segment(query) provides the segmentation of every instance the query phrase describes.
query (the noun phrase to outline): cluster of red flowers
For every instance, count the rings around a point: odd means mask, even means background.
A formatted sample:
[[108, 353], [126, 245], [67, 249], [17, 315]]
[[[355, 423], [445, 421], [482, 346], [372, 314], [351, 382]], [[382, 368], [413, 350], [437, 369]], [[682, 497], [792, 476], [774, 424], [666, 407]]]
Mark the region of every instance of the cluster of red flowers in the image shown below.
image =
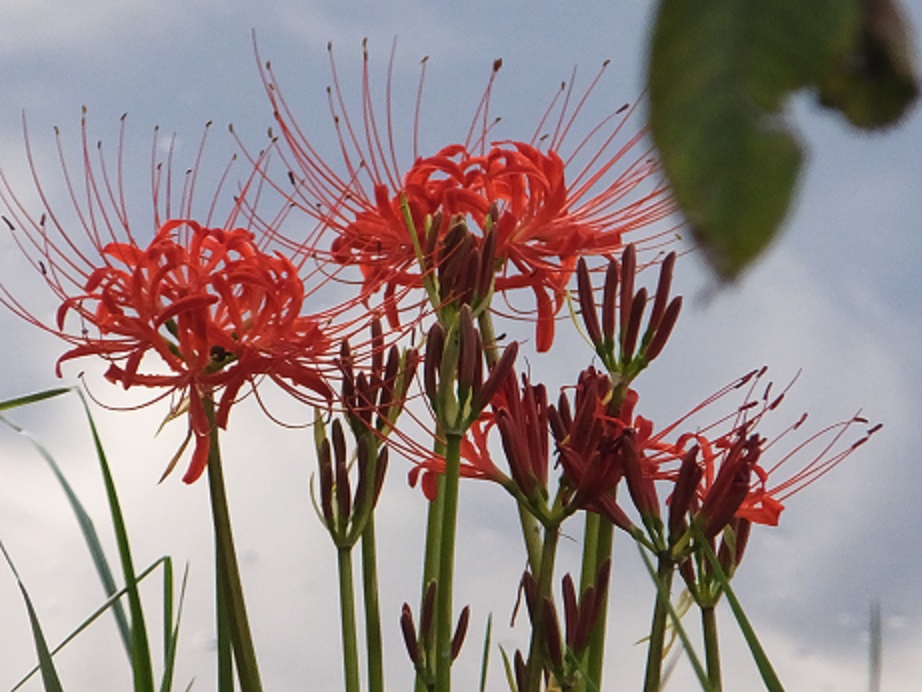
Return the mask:
[[[72, 199], [97, 256], [88, 257], [49, 206], [37, 219], [23, 208], [4, 177], [2, 193], [11, 216], [10, 229], [26, 231], [19, 243], [61, 300], [56, 327], [43, 326], [4, 286], [0, 299], [18, 314], [64, 338], [71, 345], [58, 362], [95, 354], [110, 362], [106, 378], [125, 387], [154, 387], [177, 395], [173, 412], [188, 411], [194, 454], [184, 480], [195, 481], [206, 466], [212, 426], [226, 427], [230, 409], [245, 387], [267, 377], [301, 399], [325, 403], [334, 396], [328, 379], [338, 371], [333, 343], [342, 332], [346, 311], [383, 289], [385, 312], [395, 324], [400, 297], [426, 284], [463, 247], [483, 258], [477, 286], [503, 294], [526, 287], [535, 298], [536, 350], [547, 351], [554, 341], [554, 318], [566, 300], [573, 275], [579, 273], [579, 304], [590, 338], [609, 373], [589, 369], [580, 376], [572, 413], [565, 397], [548, 408], [544, 386], [509, 378], [469, 428], [462, 473], [517, 486], [524, 498], [547, 491], [547, 435], [552, 431], [572, 504], [606, 513], [619, 525], [632, 525], [609, 491], [624, 477], [640, 513], [659, 512], [652, 483], [682, 477], [669, 463], [687, 457], [686, 443], [693, 439], [702, 479], [688, 503], [708, 515], [729, 468], [743, 464], [746, 489], [731, 513], [756, 522], [775, 523], [784, 497], [822, 474], [844, 455], [826, 455], [786, 482], [772, 486], [760, 456], [767, 443], [753, 432], [754, 420], [744, 419], [712, 440], [699, 431], [666, 443], [676, 424], [655, 435], [648, 420], [631, 417], [636, 396], [628, 383], [661, 351], [679, 313], [680, 298], [667, 304], [675, 254], [665, 260], [647, 332], [640, 338], [640, 322], [647, 299], [645, 288], [635, 294], [636, 253], [632, 244], [618, 263], [627, 235], [656, 248], [673, 234], [650, 226], [671, 214], [672, 205], [642, 131], [623, 138], [623, 128], [630, 111], [618, 110], [566, 153], [568, 136], [598, 78], [581, 97], [568, 88], [553, 102], [531, 140], [488, 141], [493, 125], [487, 117], [498, 60], [466, 138], [429, 156], [418, 155], [401, 175], [390, 114], [383, 132], [374, 120], [367, 54], [362, 84], [363, 128], [349, 120], [335, 67], [330, 103], [344, 158], [345, 174], [337, 175], [297, 124], [267, 64], [262, 75], [281, 135], [273, 146], [290, 169], [285, 202], [320, 221], [320, 231], [306, 242], [286, 238], [277, 227], [260, 222], [245, 200], [250, 181], [269, 174], [258, 158], [225, 224], [197, 223], [191, 216], [191, 199], [182, 199], [180, 215], [156, 221], [153, 239], [144, 244], [130, 228], [120, 189], [113, 192], [104, 168], [99, 179], [90, 163], [84, 126], [85, 183], [92, 208], [84, 210]], [[362, 293], [331, 312], [311, 311], [301, 264], [285, 247], [361, 272]], [[588, 256], [613, 259], [605, 284], [602, 323], [596, 318], [591, 273], [581, 259]], [[487, 439], [494, 425], [501, 432], [512, 479], [491, 461]], [[412, 473], [440, 470], [439, 458], [429, 456]], [[576, 154], [595, 147], [585, 167], [573, 169]], [[557, 118], [548, 138], [539, 129]], [[217, 400], [216, 414], [207, 413], [206, 404]], [[150, 368], [152, 355], [167, 372]], [[438, 256], [436, 246], [456, 248]], [[368, 313], [350, 323], [368, 322]], [[277, 191], [287, 186], [268, 180]]]

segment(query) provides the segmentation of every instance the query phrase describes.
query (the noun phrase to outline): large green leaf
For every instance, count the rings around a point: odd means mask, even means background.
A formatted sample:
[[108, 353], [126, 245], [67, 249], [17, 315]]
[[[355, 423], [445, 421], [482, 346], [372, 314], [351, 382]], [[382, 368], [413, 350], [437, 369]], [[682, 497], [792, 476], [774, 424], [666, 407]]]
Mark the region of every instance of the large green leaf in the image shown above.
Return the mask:
[[714, 269], [723, 278], [734, 278], [770, 243], [785, 216], [795, 188], [802, 157], [799, 144], [778, 115], [788, 92], [818, 83], [844, 59], [858, 34], [861, 0], [661, 0], [652, 39], [649, 72], [652, 132], [677, 200]]

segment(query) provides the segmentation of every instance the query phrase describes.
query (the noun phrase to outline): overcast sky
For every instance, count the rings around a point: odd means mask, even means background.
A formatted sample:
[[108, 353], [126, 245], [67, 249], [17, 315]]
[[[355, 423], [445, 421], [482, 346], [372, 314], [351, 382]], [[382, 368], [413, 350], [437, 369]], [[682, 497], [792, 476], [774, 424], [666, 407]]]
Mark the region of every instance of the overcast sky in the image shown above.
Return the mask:
[[[806, 409], [814, 426], [850, 417], [858, 408], [885, 430], [830, 475], [790, 501], [778, 528], [756, 527], [735, 586], [788, 689], [866, 690], [867, 622], [871, 600], [881, 601], [884, 626], [884, 690], [912, 689], [922, 674], [922, 532], [922, 471], [917, 457], [922, 445], [922, 275], [916, 263], [922, 256], [922, 112], [882, 136], [859, 133], [799, 96], [790, 115], [811, 150], [797, 201], [782, 238], [736, 287], [716, 287], [693, 255], [681, 260], [677, 272], [688, 306], [665, 353], [638, 383], [646, 415], [668, 421], [734, 377], [765, 363], [780, 384], [803, 371], [785, 407], [792, 422]], [[398, 37], [397, 95], [412, 106], [420, 57], [430, 55], [422, 143], [433, 150], [463, 137], [495, 57], [503, 57], [492, 110], [503, 118], [497, 138], [527, 139], [548, 101], [577, 64], [585, 81], [609, 57], [614, 64], [596, 93], [597, 116], [641, 94], [648, 3], [463, 2], [445, 6], [413, 0], [378, 4], [274, 0], [257, 9], [250, 2], [0, 2], [0, 165], [24, 202], [38, 208], [26, 165], [21, 116], [25, 112], [38, 166], [54, 202], [67, 208], [54, 151], [53, 126], [60, 126], [69, 160], [79, 164], [81, 107], [88, 107], [91, 134], [114, 152], [121, 114], [128, 113], [126, 174], [139, 218], [148, 218], [149, 148], [154, 125], [177, 134], [182, 165], [189, 165], [204, 122], [216, 122], [208, 150], [219, 163], [236, 151], [226, 128], [231, 122], [249, 147], [259, 149], [272, 119], [252, 54], [251, 30], [256, 29], [262, 57], [271, 60], [287, 96], [335, 165], [339, 162], [325, 110], [328, 41], [333, 41], [342, 80], [355, 93], [361, 62], [361, 39], [370, 38], [373, 68], [382, 80], [391, 43]], [[341, 688], [334, 553], [309, 504], [308, 485], [314, 469], [308, 432], [276, 429], [248, 401], [233, 413], [224, 453], [255, 637], [267, 689]], [[186, 619], [182, 632], [178, 681], [196, 678], [196, 689], [213, 689], [210, 536], [205, 483], [184, 487], [176, 476], [156, 485], [177, 438], [152, 436], [165, 411], [113, 412], [94, 409], [120, 485], [139, 564], [167, 553], [192, 565]], [[0, 429], [0, 534], [31, 591], [51, 640], [58, 640], [102, 599], [89, 559], [55, 481], [22, 439]], [[498, 488], [469, 484], [463, 488], [457, 602], [476, 606], [459, 678], [475, 670], [487, 611], [495, 615], [495, 639], [507, 647], [521, 646], [522, 629], [507, 629], [523, 558], [508, 500]], [[378, 520], [390, 681], [403, 688], [410, 675], [396, 626], [401, 602], [417, 600], [424, 500], [405, 484], [406, 461], [393, 464]], [[623, 539], [616, 546], [608, 689], [629, 689], [641, 684], [641, 638], [651, 605], [635, 548]], [[104, 496], [77, 399], [68, 397], [13, 415], [53, 450], [105, 532]], [[4, 370], [0, 399], [57, 385], [53, 365], [63, 345], [0, 310]], [[109, 689], [125, 689], [129, 677], [109, 621], [74, 643], [61, 660], [66, 689], [87, 689], [105, 679]], [[0, 689], [12, 686], [33, 657], [26, 615], [11, 575], [0, 572]], [[748, 690], [755, 675], [725, 612], [727, 687]], [[35, 286], [13, 242], [0, 236], [0, 272], [4, 285]], [[89, 362], [64, 368], [68, 384], [84, 369], [92, 394], [114, 407], [126, 403]], [[52, 319], [56, 306], [49, 295], [28, 288], [23, 297], [38, 315]], [[551, 380], [561, 377], [560, 357], [530, 362]], [[906, 2], [916, 26], [922, 26], [922, 1]], [[494, 651], [492, 689], [502, 689], [499, 656]], [[576, 550], [563, 541], [562, 565], [572, 564]], [[157, 589], [146, 588], [154, 623]]]

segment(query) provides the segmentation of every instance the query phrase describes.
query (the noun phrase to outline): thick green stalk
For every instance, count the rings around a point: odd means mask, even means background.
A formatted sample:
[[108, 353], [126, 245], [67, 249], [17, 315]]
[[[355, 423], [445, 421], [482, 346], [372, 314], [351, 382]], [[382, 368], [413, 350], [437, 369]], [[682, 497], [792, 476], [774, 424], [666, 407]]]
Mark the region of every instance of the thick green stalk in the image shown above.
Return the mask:
[[649, 640], [648, 654], [644, 687], [644, 692], [659, 692], [661, 685], [663, 654], [672, 578], [674, 573], [674, 566], [671, 559], [667, 556], [661, 555], [658, 560], [657, 573], [656, 577], [658, 584], [656, 599]]
[[529, 672], [527, 687], [527, 692], [540, 692], [541, 684], [545, 667], [545, 649], [542, 645], [545, 633], [544, 610], [543, 604], [546, 600], [553, 602], [552, 591], [555, 559], [559, 535], [559, 524], [553, 524], [545, 528], [544, 544], [541, 553], [542, 557], [538, 577], [537, 597], [534, 604], [534, 611], [531, 615], [532, 619], [532, 629], [528, 665]]
[[345, 685], [346, 692], [359, 692], [359, 668], [355, 616], [353, 573], [351, 554], [352, 547], [337, 546], [338, 559], [341, 623]]
[[[445, 476], [439, 476], [437, 480], [437, 497], [429, 503], [427, 523], [421, 599], [420, 604], [424, 600], [428, 584], [438, 578], [439, 568], [441, 531], [445, 493]], [[421, 677], [417, 676], [415, 687], [415, 692], [427, 692], [429, 688]], [[430, 669], [430, 673], [435, 673], [431, 666], [434, 656], [434, 650], [428, 648], [425, 652], [425, 659]], [[444, 447], [437, 442], [435, 452], [444, 453]], [[438, 614], [436, 613], [433, 619], [433, 627], [437, 620]], [[419, 646], [425, 646], [425, 642], [421, 641]], [[425, 634], [420, 632], [421, 640]]]
[[372, 514], [368, 519], [361, 538], [364, 606], [365, 612], [368, 677], [368, 687], [371, 692], [384, 692], [383, 653], [378, 588], [374, 515]]
[[[219, 610], [224, 613], [231, 636], [240, 685], [243, 692], [261, 692], [262, 688], [255, 651], [249, 626], [231, 526], [223, 475], [217, 427], [212, 425], [209, 459], [207, 464], [215, 540], [217, 577], [219, 581], [217, 603]], [[204, 401], [209, 421], [214, 419], [213, 402], [208, 399]], [[220, 629], [222, 625], [220, 614], [218, 620]]]
[[[592, 631], [587, 649], [587, 672], [589, 680], [594, 684], [597, 689], [601, 689], [602, 674], [605, 655], [605, 646], [608, 600], [608, 595], [611, 591], [611, 581], [609, 587], [603, 597], [600, 616]], [[603, 517], [598, 517], [595, 552], [595, 562], [592, 572], [588, 575], [584, 573], [582, 577], [594, 583], [600, 565], [612, 556], [614, 526], [609, 520]]]
[[719, 692], [722, 688], [717, 625], [715, 605], [701, 606], [701, 613], [707, 672], [710, 688], [714, 692]]
[[448, 692], [451, 688], [451, 652], [453, 617], [452, 603], [453, 595], [454, 560], [460, 472], [460, 452], [462, 435], [454, 432], [446, 434], [446, 442], [444, 488], [440, 488], [440, 493], [444, 497], [436, 604], [436, 692]]

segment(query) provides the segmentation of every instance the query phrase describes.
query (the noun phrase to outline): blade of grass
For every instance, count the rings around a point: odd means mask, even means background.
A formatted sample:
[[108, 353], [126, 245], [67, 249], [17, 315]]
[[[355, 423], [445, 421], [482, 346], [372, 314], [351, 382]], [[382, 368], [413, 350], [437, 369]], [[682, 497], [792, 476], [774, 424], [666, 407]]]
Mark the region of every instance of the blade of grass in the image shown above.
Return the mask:
[[492, 612], [488, 617], [485, 634], [481, 668], [480, 683], [479, 692], [485, 692], [488, 671], [489, 659], [489, 654], [491, 645], [492, 625]]
[[[128, 592], [126, 587], [113, 594], [95, 610], [56, 646], [50, 650], [50, 655], [53, 657], [98, 619], [121, 598]], [[160, 565], [171, 560], [166, 556], [160, 558], [149, 566], [138, 575], [138, 584], [154, 571]], [[34, 666], [10, 691], [16, 692], [40, 670], [40, 666]], [[178, 615], [174, 629], [178, 628]], [[185, 587], [185, 579], [184, 578], [183, 591]], [[181, 595], [180, 604], [182, 599]]]
[[173, 588], [172, 561], [167, 556], [165, 565], [164, 580], [164, 618], [163, 622], [164, 636], [164, 670], [161, 685], [161, 692], [167, 692], [172, 689], [179, 632], [189, 571], [189, 564], [185, 565], [174, 622], [173, 617]]
[[15, 398], [0, 402], [0, 411], [8, 410], [51, 398], [67, 393], [71, 392], [74, 388], [56, 388]]
[[80, 390], [75, 390], [80, 398], [89, 424], [97, 456], [103, 476], [113, 527], [116, 537], [130, 611], [132, 640], [131, 653], [134, 681], [135, 692], [154, 692], [154, 684], [149, 642], [145, 625], [144, 616], [136, 579], [127, 532], [117, 493], [108, 462], [86, 399]]
[[22, 594], [28, 613], [32, 630], [35, 646], [44, 685], [46, 692], [64, 692], [56, 671], [42, 630], [36, 612], [26, 589], [4, 545], [0, 541], [0, 549], [16, 580]]
[[[27, 440], [48, 465], [64, 492], [73, 511], [107, 597], [112, 596], [117, 590], [115, 580], [107, 560], [93, 522], [74, 492], [59, 466], [49, 452], [27, 431], [0, 415], [0, 421]], [[126, 653], [131, 658], [131, 630], [122, 603], [116, 601], [112, 608]], [[21, 397], [18, 401], [28, 403], [41, 400], [36, 394], [30, 397]], [[66, 392], [72, 390], [52, 390], [50, 391]]]

